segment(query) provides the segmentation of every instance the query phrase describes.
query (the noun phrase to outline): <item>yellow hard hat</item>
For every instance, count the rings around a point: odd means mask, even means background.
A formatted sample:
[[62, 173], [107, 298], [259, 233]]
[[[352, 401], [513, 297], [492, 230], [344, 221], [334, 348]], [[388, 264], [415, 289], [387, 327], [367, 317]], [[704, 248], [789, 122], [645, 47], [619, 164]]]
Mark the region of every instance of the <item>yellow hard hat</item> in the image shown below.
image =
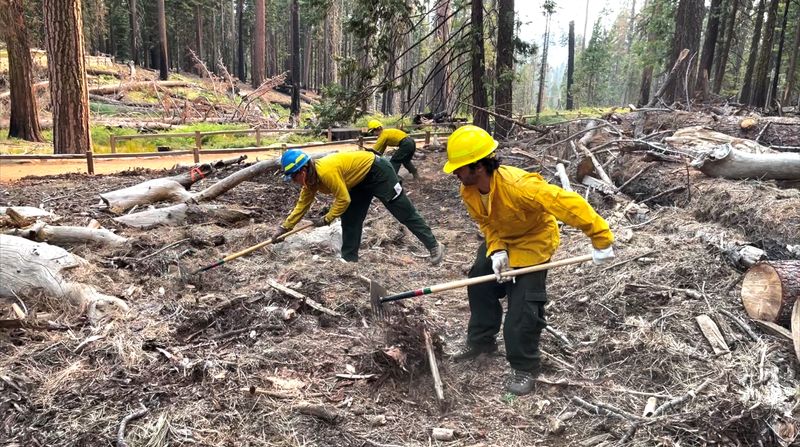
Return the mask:
[[447, 143], [447, 154], [448, 160], [443, 169], [445, 173], [449, 174], [461, 167], [475, 162], [491, 154], [497, 148], [498, 143], [490, 134], [480, 127], [473, 125], [465, 125], [455, 130], [449, 137]]
[[380, 121], [373, 119], [368, 122], [368, 130], [371, 131], [378, 128], [382, 127], [382, 125]]

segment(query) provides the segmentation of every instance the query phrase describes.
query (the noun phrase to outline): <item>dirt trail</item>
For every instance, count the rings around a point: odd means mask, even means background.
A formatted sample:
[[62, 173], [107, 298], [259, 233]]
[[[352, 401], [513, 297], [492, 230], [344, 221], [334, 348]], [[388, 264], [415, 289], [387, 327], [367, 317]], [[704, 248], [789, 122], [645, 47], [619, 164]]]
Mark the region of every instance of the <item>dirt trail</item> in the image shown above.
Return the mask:
[[[70, 173], [87, 173], [86, 159], [58, 160], [0, 160], [0, 183], [6, 183], [13, 182], [27, 176], [39, 176], [56, 175]], [[164, 169], [170, 168], [178, 164], [193, 164], [192, 155], [176, 156], [160, 156], [154, 155], [153, 157], [139, 158], [105, 159], [94, 159], [95, 174], [108, 174], [120, 172], [133, 168]], [[274, 149], [261, 152], [233, 152], [226, 154], [201, 154], [200, 162], [207, 162], [216, 160], [236, 157], [240, 155], [247, 155], [249, 160], [271, 158], [280, 153], [280, 149]], [[342, 144], [304, 148], [309, 152], [343, 151], [357, 149], [357, 144]]]

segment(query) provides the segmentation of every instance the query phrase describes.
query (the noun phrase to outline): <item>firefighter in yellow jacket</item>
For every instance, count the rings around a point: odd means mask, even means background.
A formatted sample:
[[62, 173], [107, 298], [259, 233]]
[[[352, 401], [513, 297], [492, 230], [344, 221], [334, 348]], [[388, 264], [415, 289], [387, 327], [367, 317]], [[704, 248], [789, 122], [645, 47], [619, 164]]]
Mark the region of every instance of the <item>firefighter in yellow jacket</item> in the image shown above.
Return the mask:
[[414, 180], [419, 178], [418, 172], [412, 161], [413, 156], [416, 150], [416, 144], [413, 138], [403, 131], [398, 129], [390, 128], [384, 129], [381, 123], [377, 120], [373, 119], [368, 122], [368, 130], [371, 134], [378, 135], [378, 139], [371, 150], [382, 156], [388, 146], [398, 147], [389, 159], [396, 173], [398, 173], [402, 165], [412, 174]]
[[462, 183], [460, 192], [469, 214], [478, 224], [485, 238], [468, 276], [473, 277], [495, 273], [499, 281], [469, 286], [467, 291], [471, 312], [467, 332], [467, 347], [453, 357], [455, 361], [471, 359], [497, 350], [496, 339], [502, 320], [501, 297], [508, 297], [507, 312], [503, 329], [507, 359], [512, 369], [512, 375], [506, 383], [507, 391], [519, 395], [531, 393], [540, 368], [539, 337], [546, 324], [544, 307], [547, 299], [545, 286], [546, 270], [516, 277], [513, 282], [499, 276], [503, 271], [545, 263], [552, 257], [559, 244], [558, 220], [581, 230], [592, 242], [594, 263], [602, 263], [614, 258], [612, 246], [613, 236], [606, 221], [579, 195], [548, 183], [540, 175], [500, 164], [494, 153], [498, 144], [484, 129], [468, 124], [456, 130], [448, 139], [447, 150], [448, 161], [444, 167], [444, 173], [453, 173]]
[[302, 186], [298, 201], [288, 217], [273, 233], [274, 239], [294, 228], [310, 208], [318, 192], [332, 195], [334, 200], [327, 214], [311, 219], [316, 226], [330, 225], [336, 218], [341, 218], [342, 228], [342, 259], [351, 262], [357, 262], [363, 224], [373, 198], [377, 197], [397, 220], [408, 228], [430, 252], [430, 262], [436, 266], [444, 257], [444, 246], [438, 243], [430, 228], [407, 196], [396, 174], [387, 160], [372, 153], [361, 151], [336, 153], [314, 160], [301, 150], [291, 149], [282, 154], [281, 161], [285, 180], [293, 182]]

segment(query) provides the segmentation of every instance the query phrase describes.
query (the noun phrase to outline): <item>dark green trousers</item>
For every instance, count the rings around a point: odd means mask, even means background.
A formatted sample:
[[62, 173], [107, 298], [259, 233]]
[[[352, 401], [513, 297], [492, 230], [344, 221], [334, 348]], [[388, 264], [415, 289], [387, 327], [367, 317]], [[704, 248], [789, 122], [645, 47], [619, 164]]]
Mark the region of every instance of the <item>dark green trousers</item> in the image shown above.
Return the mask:
[[401, 166], [405, 166], [408, 171], [413, 175], [417, 175], [417, 169], [411, 161], [416, 150], [416, 144], [413, 138], [407, 137], [400, 141], [398, 149], [393, 154], [390, 160], [396, 174], [399, 172]]
[[389, 161], [376, 155], [373, 165], [364, 179], [350, 190], [351, 203], [341, 218], [342, 222], [342, 258], [352, 262], [358, 260], [358, 253], [361, 240], [363, 224], [373, 197], [377, 197], [397, 220], [408, 228], [423, 244], [426, 248], [430, 249], [436, 246], [437, 242], [430, 228], [403, 191], [396, 173]]
[[[547, 300], [545, 285], [547, 270], [516, 277], [516, 282], [499, 283], [491, 282], [468, 286], [468, 295], [471, 313], [468, 327], [468, 344], [475, 346], [494, 345], [501, 326], [503, 310], [499, 299], [507, 296], [507, 311], [503, 331], [507, 359], [513, 369], [525, 371], [538, 372], [540, 365], [539, 338], [546, 325], [544, 306]], [[486, 242], [478, 248], [475, 261], [469, 273], [469, 277], [493, 274], [491, 258], [486, 256]]]

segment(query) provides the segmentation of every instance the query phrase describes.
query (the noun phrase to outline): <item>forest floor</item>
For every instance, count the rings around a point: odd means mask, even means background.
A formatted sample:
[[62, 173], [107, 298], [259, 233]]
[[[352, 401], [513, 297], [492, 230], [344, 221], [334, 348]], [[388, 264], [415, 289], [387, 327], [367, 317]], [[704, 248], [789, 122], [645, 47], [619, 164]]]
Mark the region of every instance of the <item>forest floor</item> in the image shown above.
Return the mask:
[[[193, 278], [185, 273], [264, 239], [292, 208], [299, 191], [276, 174], [243, 183], [215, 201], [251, 211], [253, 219], [231, 227], [208, 223], [141, 231], [120, 226], [98, 204], [98, 194], [176, 173], [143, 169], [91, 177], [80, 174], [25, 178], [0, 187], [0, 205], [42, 206], [63, 217], [59, 224], [85, 226], [91, 218], [135, 241], [122, 249], [75, 248], [95, 267], [83, 280], [127, 301], [130, 313], [89, 325], [75, 308], [49, 299], [26, 299], [26, 308], [69, 326], [69, 331], [0, 330], [0, 437], [9, 445], [113, 445], [121, 420], [144, 406], [149, 413], [129, 422], [124, 436], [129, 445], [312, 446], [610, 446], [630, 432], [631, 445], [791, 445], [800, 430], [798, 364], [789, 341], [756, 330], [753, 339], [720, 311], [746, 321], [737, 289], [742, 275], [710, 241], [713, 235], [752, 243], [766, 250], [771, 259], [800, 259], [785, 247], [800, 240], [800, 190], [771, 182], [713, 180], [673, 164], [658, 164], [630, 184], [625, 192], [642, 201], [666, 189], [664, 180], [689, 184], [689, 190], [652, 199], [646, 222], [631, 221], [629, 214], [610, 197], [594, 192], [588, 198], [616, 233], [617, 262], [607, 266], [586, 264], [555, 269], [548, 274], [548, 323], [570, 342], [543, 333], [544, 369], [533, 394], [521, 398], [504, 393], [503, 382], [509, 371], [504, 357], [485, 357], [471, 363], [453, 363], [446, 356], [462, 346], [469, 312], [465, 289], [385, 305], [389, 321], [377, 321], [370, 309], [366, 276], [396, 292], [464, 278], [482, 238], [460, 202], [457, 178], [443, 174], [444, 152], [420, 150], [417, 156], [423, 179], [403, 182], [410, 197], [448, 251], [440, 267], [429, 267], [426, 250], [376, 202], [365, 223], [360, 263], [341, 263], [336, 253], [336, 225], [297, 236]], [[438, 403], [423, 349], [423, 327], [433, 334], [446, 400]], [[715, 355], [694, 320], [706, 313], [718, 321], [731, 352]], [[591, 253], [587, 236], [564, 225], [556, 260]], [[629, 180], [646, 161], [626, 154], [609, 167], [616, 184]], [[269, 286], [271, 280], [295, 290], [341, 315], [327, 315]], [[643, 419], [639, 416], [649, 398], [666, 405], [660, 417]], [[531, 162], [510, 147], [499, 151], [504, 162], [521, 166]], [[432, 439], [432, 428], [454, 429], [452, 442]], [[295, 311], [288, 321], [276, 315], [271, 305]], [[217, 172], [199, 183], [202, 189], [230, 172]], [[11, 318], [10, 303], [0, 306], [0, 318]]]

